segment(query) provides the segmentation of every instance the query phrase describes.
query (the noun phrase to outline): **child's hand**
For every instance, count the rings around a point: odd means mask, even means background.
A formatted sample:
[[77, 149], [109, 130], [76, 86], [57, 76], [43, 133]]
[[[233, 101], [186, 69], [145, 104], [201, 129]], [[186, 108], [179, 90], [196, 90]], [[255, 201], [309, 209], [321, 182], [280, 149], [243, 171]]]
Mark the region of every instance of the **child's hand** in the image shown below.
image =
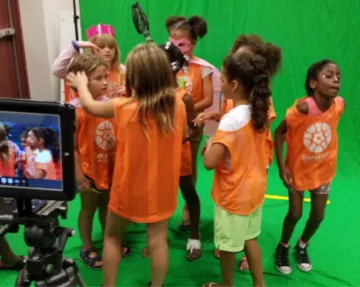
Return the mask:
[[97, 52], [98, 54], [100, 52], [100, 48], [96, 45], [95, 44], [88, 41], [78, 41], [77, 43], [78, 47], [83, 49], [88, 48], [94, 49], [93, 50], [93, 52]]
[[204, 121], [209, 120], [213, 118], [215, 113], [213, 112], [203, 112], [201, 113], [196, 117], [194, 121], [193, 121], [195, 126], [202, 126], [204, 122]]
[[292, 186], [292, 179], [291, 174], [289, 170], [285, 165], [284, 167], [280, 168], [280, 177], [282, 180], [284, 184], [287, 188], [291, 188]]
[[90, 190], [91, 186], [90, 188], [90, 183], [88, 179], [83, 175], [77, 178], [78, 189], [81, 190]]
[[78, 89], [81, 85], [86, 85], [87, 87], [88, 82], [88, 78], [84, 72], [77, 72], [76, 74], [71, 72], [67, 75], [66, 79], [70, 87]]
[[117, 87], [113, 92], [113, 96], [111, 97], [116, 97], [125, 96], [126, 94], [126, 90], [125, 86], [119, 86], [121, 87]]

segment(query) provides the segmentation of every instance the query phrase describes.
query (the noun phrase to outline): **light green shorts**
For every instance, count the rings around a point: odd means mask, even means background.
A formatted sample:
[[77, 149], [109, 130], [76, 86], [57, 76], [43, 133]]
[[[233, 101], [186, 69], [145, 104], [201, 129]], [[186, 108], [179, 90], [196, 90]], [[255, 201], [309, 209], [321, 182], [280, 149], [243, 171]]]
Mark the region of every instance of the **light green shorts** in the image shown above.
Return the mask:
[[245, 241], [257, 238], [260, 234], [261, 229], [262, 209], [262, 205], [258, 207], [254, 212], [246, 216], [242, 216], [230, 213], [221, 208], [215, 204], [214, 221], [214, 239], [215, 247], [222, 251], [233, 252], [240, 252], [244, 249]]

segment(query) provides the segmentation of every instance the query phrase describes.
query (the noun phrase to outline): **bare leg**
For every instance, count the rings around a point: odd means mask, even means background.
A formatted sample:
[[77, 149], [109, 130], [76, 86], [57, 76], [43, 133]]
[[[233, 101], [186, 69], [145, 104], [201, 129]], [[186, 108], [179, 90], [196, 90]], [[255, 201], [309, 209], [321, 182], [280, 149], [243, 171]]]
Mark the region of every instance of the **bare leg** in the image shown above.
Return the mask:
[[223, 251], [220, 250], [220, 262], [222, 278], [222, 282], [221, 286], [232, 287], [234, 282], [234, 271], [235, 257], [235, 253]]
[[245, 245], [245, 249], [246, 255], [248, 259], [249, 264], [254, 287], [263, 287], [265, 286], [262, 267], [262, 263], [261, 252], [258, 244], [256, 239], [254, 239], [246, 241]]
[[110, 191], [103, 191], [101, 194], [101, 195], [98, 208], [99, 208], [98, 211], [99, 220], [104, 234], [105, 230], [107, 214], [107, 209], [110, 197]]
[[[200, 145], [200, 141], [195, 141], [197, 142], [191, 142], [192, 162], [192, 175], [193, 183], [196, 190], [197, 176], [197, 157]], [[190, 216], [188, 206], [188, 204], [186, 203], [183, 209], [182, 221], [185, 225], [186, 224], [189, 222], [190, 222]]]
[[148, 247], [150, 252], [151, 270], [151, 286], [162, 286], [168, 269], [168, 244], [167, 240], [168, 220], [165, 220], [160, 222], [155, 223], [147, 224], [147, 237]]
[[190, 176], [181, 176], [180, 179], [180, 189], [189, 209], [190, 214], [190, 218], [192, 226], [192, 229], [190, 237], [193, 239], [198, 239], [199, 237], [200, 212], [200, 204], [199, 197], [196, 191], [192, 181], [192, 177]]
[[288, 244], [289, 241], [293, 233], [295, 227], [297, 223], [300, 219], [302, 215], [303, 199], [303, 192], [294, 191], [290, 191], [289, 194], [289, 209], [287, 214], [284, 220], [282, 234], [281, 242], [284, 244]]
[[196, 187], [197, 179], [197, 157], [199, 150], [200, 145], [200, 141], [195, 141], [197, 142], [191, 142], [192, 160], [192, 176], [194, 184], [195, 188]]
[[[81, 209], [78, 218], [78, 226], [81, 239], [83, 244], [82, 249], [84, 251], [91, 249], [93, 247], [92, 240], [92, 233], [93, 221], [95, 213], [100, 201], [100, 194], [92, 191], [80, 191], [81, 201]], [[95, 252], [91, 252], [89, 255], [90, 258], [96, 258], [98, 254]], [[97, 261], [94, 263], [94, 267], [102, 266], [102, 261]]]
[[318, 194], [311, 192], [311, 210], [310, 215], [303, 233], [301, 237], [302, 241], [306, 242], [307, 244], [312, 237], [315, 233], [319, 227], [324, 218], [324, 213], [328, 196], [328, 194]]
[[127, 220], [119, 217], [108, 211], [107, 221], [104, 238], [103, 263], [103, 269], [104, 287], [114, 287], [116, 283], [116, 278], [118, 270], [122, 255], [122, 243], [125, 232], [127, 227], [130, 222]]

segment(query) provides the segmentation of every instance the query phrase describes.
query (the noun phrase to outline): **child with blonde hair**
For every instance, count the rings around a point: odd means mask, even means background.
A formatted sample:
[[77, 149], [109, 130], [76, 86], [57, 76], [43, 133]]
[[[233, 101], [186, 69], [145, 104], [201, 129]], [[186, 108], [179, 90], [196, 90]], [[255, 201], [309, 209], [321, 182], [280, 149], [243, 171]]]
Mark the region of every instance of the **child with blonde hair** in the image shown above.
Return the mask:
[[[80, 191], [81, 203], [81, 208], [78, 219], [78, 226], [83, 245], [80, 254], [80, 259], [92, 269], [102, 269], [102, 260], [96, 250], [93, 246], [91, 236], [94, 216], [97, 209], [102, 228], [105, 230], [108, 203], [115, 162], [116, 150], [116, 139], [115, 134], [116, 124], [115, 120], [96, 117], [86, 113], [84, 109], [81, 105], [79, 99], [76, 99], [76, 132], [74, 141], [75, 143], [75, 167], [77, 184]], [[109, 84], [107, 80], [108, 74], [107, 65], [103, 59], [88, 53], [75, 56], [68, 69], [69, 73], [83, 72], [88, 81], [88, 89], [92, 98], [98, 102], [102, 102], [110, 99], [105, 95]], [[130, 255], [131, 250], [128, 248], [124, 248], [124, 256]]]
[[[53, 64], [52, 69], [53, 74], [64, 80], [67, 74], [67, 69], [72, 59], [80, 53], [80, 49], [85, 49], [85, 52], [99, 56], [103, 59], [109, 69], [109, 73], [107, 78], [108, 82], [108, 87], [106, 93], [109, 98], [120, 96], [125, 94], [124, 86], [125, 66], [120, 63], [120, 51], [115, 38], [115, 30], [111, 25], [99, 24], [100, 25], [90, 27], [86, 32], [88, 41], [72, 41], [71, 45], [62, 52]], [[65, 81], [64, 85], [65, 101], [69, 102], [74, 99], [78, 98], [77, 92], [70, 88]]]
[[135, 94], [130, 98], [119, 98], [104, 102], [95, 101], [88, 90], [88, 78], [82, 73], [68, 75], [68, 80], [78, 89], [82, 105], [87, 112], [98, 117], [105, 117], [116, 120], [118, 133], [117, 150], [113, 182], [110, 197], [109, 210], [105, 235], [104, 260], [104, 286], [115, 286], [118, 267], [122, 256], [121, 248], [125, 231], [130, 222], [146, 223], [147, 229], [147, 241], [150, 253], [152, 279], [149, 286], [161, 286], [166, 276], [168, 265], [168, 244], [167, 240], [168, 220], [176, 210], [180, 170], [182, 142], [187, 134], [186, 113], [183, 101], [176, 98], [176, 94], [173, 84], [173, 75], [166, 55], [160, 48], [153, 44], [142, 44], [137, 46], [129, 53], [126, 63], [127, 68], [126, 79], [126, 90], [128, 94]]

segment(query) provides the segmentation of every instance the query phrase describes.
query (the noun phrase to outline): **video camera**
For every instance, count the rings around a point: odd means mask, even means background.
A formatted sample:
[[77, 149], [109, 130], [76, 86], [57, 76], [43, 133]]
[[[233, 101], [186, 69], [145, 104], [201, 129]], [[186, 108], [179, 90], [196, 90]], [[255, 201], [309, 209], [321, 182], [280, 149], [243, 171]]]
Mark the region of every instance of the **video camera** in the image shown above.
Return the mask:
[[59, 215], [65, 220], [67, 212], [67, 201], [73, 200], [76, 194], [74, 164], [74, 150], [75, 112], [74, 107], [68, 104], [23, 100], [0, 99], [0, 196], [8, 200], [16, 200], [17, 206], [12, 214], [0, 216], [1, 236], [8, 232], [17, 233], [21, 224], [25, 226], [24, 236], [26, 244], [30, 247], [27, 260], [16, 281], [16, 286], [29, 286], [34, 280], [37, 286], [84, 286], [74, 260], [65, 258], [62, 255], [67, 239], [74, 234], [73, 230], [65, 228], [59, 226]]

